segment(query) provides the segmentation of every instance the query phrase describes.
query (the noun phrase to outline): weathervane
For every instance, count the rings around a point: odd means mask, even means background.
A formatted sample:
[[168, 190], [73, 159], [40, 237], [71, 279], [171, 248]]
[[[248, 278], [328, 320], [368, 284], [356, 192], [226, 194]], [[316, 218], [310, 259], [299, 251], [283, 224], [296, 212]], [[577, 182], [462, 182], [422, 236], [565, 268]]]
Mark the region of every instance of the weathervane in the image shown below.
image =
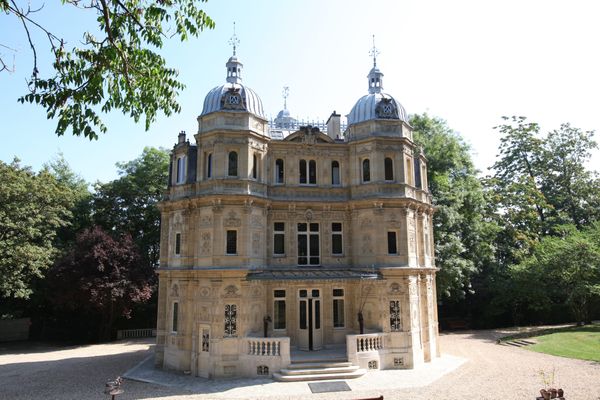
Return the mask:
[[376, 56], [380, 54], [379, 50], [375, 47], [375, 35], [372, 36], [373, 40], [373, 46], [371, 50], [369, 51], [369, 55], [373, 57], [373, 66], [376, 67]]
[[236, 35], [235, 26], [235, 22], [233, 22], [233, 34], [230, 39], [228, 43], [233, 47], [233, 54], [235, 57], [236, 53], [236, 47], [241, 43]]
[[284, 99], [284, 109], [287, 109], [287, 98], [289, 95], [289, 88], [288, 86], [284, 86], [283, 88], [282, 95]]

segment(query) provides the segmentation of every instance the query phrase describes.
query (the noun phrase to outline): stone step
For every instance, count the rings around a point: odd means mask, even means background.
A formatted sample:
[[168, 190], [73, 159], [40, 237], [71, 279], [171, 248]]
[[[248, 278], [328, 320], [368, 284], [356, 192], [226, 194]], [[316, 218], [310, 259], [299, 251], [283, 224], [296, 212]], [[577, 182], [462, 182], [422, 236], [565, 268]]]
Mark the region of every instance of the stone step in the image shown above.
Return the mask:
[[353, 365], [353, 364], [347, 361], [340, 362], [338, 361], [327, 361], [315, 362], [309, 361], [311, 362], [292, 362], [286, 369], [307, 369], [324, 368], [328, 368], [349, 367]]
[[277, 381], [284, 382], [314, 381], [319, 380], [353, 379], [358, 378], [362, 376], [367, 372], [363, 369], [359, 369], [353, 372], [341, 373], [322, 373], [307, 375], [285, 375], [278, 373], [273, 373], [273, 379]]
[[330, 367], [310, 368], [300, 369], [288, 368], [279, 370], [281, 375], [308, 375], [331, 374], [340, 374], [351, 373], [356, 371], [360, 368], [358, 366], [350, 365], [351, 366]]

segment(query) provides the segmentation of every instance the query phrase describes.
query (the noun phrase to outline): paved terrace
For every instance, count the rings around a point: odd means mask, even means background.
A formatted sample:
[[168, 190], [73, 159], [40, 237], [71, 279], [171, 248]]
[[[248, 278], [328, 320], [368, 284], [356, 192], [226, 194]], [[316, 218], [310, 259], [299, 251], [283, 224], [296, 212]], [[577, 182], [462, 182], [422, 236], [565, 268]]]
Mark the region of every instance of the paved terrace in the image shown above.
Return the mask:
[[125, 392], [118, 400], [137, 399], [191, 400], [196, 399], [298, 399], [307, 400], [330, 399], [343, 400], [384, 395], [385, 399], [409, 399], [414, 400], [445, 399], [475, 400], [490, 399], [534, 399], [542, 385], [539, 370], [551, 371], [555, 367], [557, 385], [563, 388], [569, 400], [600, 400], [600, 363], [562, 358], [533, 352], [520, 348], [496, 345], [496, 339], [509, 333], [508, 330], [464, 332], [441, 335], [440, 340], [444, 356], [435, 362], [413, 370], [372, 372], [358, 379], [346, 381], [353, 391], [318, 394], [312, 394], [307, 383], [279, 383], [268, 380], [225, 380], [213, 381], [172, 373], [154, 370], [149, 359], [153, 348], [152, 341], [125, 341], [108, 344], [60, 348], [27, 343], [15, 344], [0, 343], [0, 399], [78, 399], [108, 399], [102, 392], [106, 381], [128, 371], [130, 376], [155, 382], [151, 383], [128, 380], [124, 383]]

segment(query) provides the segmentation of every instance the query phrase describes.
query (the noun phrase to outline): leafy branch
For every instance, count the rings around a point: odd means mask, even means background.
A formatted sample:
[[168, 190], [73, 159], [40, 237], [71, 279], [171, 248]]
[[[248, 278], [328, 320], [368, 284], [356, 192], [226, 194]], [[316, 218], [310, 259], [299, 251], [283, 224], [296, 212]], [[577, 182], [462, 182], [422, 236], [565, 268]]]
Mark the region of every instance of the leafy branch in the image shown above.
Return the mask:
[[[29, 93], [19, 98], [20, 103], [26, 102], [42, 105], [46, 110], [48, 118], [57, 118], [56, 135], [62, 135], [70, 128], [74, 135], [83, 135], [91, 139], [97, 139], [99, 132], [105, 133], [107, 129], [100, 118], [99, 112], [107, 113], [117, 108], [137, 122], [143, 117], [147, 131], [159, 112], [168, 116], [182, 109], [175, 99], [185, 86], [177, 80], [178, 72], [167, 66], [166, 61], [156, 50], [163, 47], [164, 40], [178, 35], [182, 41], [197, 35], [204, 29], [214, 27], [214, 22], [199, 8], [195, 0], [159, 0], [155, 2], [146, 0], [63, 0], [64, 4], [84, 10], [96, 11], [101, 36], [97, 38], [89, 30], [84, 32], [82, 46], [65, 50], [65, 40], [49, 30], [34, 17], [41, 9], [20, 8], [14, 0], [0, 0], [0, 10], [19, 19], [32, 52], [33, 62], [32, 74], [28, 83]], [[49, 49], [54, 56], [53, 75], [41, 78], [38, 66], [38, 52], [32, 33], [33, 29], [41, 30], [49, 40]], [[8, 70], [6, 62], [0, 59], [0, 70]]]

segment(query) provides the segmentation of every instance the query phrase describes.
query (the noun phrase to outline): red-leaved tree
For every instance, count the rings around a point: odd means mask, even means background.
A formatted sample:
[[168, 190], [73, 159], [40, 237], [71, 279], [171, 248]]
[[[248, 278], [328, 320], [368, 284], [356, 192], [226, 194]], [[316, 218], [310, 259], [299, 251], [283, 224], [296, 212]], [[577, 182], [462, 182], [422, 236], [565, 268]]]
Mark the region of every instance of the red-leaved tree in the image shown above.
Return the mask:
[[152, 282], [154, 271], [142, 259], [137, 248], [129, 235], [114, 238], [99, 227], [95, 226], [79, 233], [72, 248], [50, 271], [52, 301], [55, 306], [91, 318], [97, 318], [98, 338], [103, 341], [111, 338], [113, 323], [120, 317], [130, 318], [133, 306], [137, 303], [143, 303], [150, 299], [152, 292]]

